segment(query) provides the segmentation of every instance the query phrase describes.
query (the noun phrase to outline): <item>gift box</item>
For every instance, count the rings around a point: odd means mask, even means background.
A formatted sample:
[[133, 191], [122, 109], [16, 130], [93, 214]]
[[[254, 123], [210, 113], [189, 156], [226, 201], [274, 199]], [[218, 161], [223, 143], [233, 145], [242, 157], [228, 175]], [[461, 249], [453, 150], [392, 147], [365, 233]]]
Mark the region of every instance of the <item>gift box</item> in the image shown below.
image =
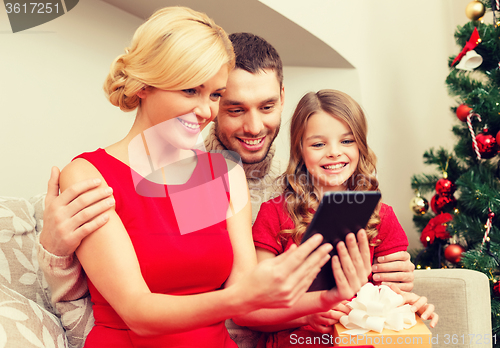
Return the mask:
[[385, 329], [380, 333], [372, 331], [363, 334], [355, 335], [346, 334], [345, 331], [349, 331], [342, 324], [338, 323], [334, 325], [333, 341], [335, 347], [347, 347], [354, 346], [371, 345], [377, 348], [399, 347], [414, 348], [431, 348], [431, 333], [423, 321], [417, 315], [416, 318], [417, 323], [412, 328], [395, 331], [389, 329]]

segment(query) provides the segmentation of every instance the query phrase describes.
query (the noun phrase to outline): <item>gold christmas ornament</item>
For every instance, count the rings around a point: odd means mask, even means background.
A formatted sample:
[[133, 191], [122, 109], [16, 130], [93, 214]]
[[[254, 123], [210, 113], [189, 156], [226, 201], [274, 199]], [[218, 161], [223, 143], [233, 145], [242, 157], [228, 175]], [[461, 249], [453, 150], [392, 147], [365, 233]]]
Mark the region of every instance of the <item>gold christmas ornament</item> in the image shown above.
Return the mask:
[[472, 20], [475, 21], [479, 20], [480, 18], [484, 16], [486, 10], [484, 4], [479, 1], [471, 1], [467, 6], [465, 12], [467, 17]]
[[413, 197], [411, 200], [409, 205], [411, 210], [412, 210], [415, 215], [423, 215], [428, 211], [429, 205], [428, 201], [424, 198], [419, 195], [421, 194], [417, 194], [417, 196]]

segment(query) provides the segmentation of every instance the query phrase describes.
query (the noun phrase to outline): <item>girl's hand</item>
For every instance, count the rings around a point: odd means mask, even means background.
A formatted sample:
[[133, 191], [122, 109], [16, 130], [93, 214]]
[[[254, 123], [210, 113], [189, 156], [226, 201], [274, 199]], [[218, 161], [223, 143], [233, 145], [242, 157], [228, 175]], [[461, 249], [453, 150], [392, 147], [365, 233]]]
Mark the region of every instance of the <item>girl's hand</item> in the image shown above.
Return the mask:
[[351, 309], [345, 305], [348, 301], [343, 301], [335, 306], [330, 310], [326, 312], [316, 313], [307, 316], [306, 318], [309, 325], [316, 331], [320, 333], [329, 333], [333, 331], [333, 325], [339, 322], [340, 318], [345, 315], [349, 313]]
[[251, 309], [290, 307], [305, 293], [323, 265], [327, 262], [330, 257], [329, 253], [332, 249], [331, 244], [325, 244], [319, 247], [323, 238], [320, 234], [316, 234], [299, 247], [294, 245], [284, 253], [274, 258], [265, 260], [259, 263], [254, 270], [250, 274], [235, 285], [241, 287], [242, 294], [249, 297], [248, 301], [255, 308]]
[[435, 327], [437, 323], [439, 318], [438, 314], [434, 312], [435, 306], [427, 303], [427, 298], [423, 296], [420, 296], [414, 293], [401, 291], [396, 285], [392, 284], [391, 289], [397, 293], [403, 296], [405, 304], [410, 304], [413, 312], [417, 312], [423, 320], [431, 320], [430, 326], [433, 328]]
[[343, 242], [337, 243], [338, 256], [334, 256], [332, 260], [332, 267], [334, 276], [336, 283], [336, 287], [322, 294], [323, 301], [330, 307], [334, 303], [344, 300], [348, 300], [355, 296], [361, 287], [368, 281], [368, 277], [371, 272], [370, 251], [367, 236], [365, 231], [362, 228], [357, 235], [357, 242], [353, 233], [348, 234], [346, 238], [346, 246]]

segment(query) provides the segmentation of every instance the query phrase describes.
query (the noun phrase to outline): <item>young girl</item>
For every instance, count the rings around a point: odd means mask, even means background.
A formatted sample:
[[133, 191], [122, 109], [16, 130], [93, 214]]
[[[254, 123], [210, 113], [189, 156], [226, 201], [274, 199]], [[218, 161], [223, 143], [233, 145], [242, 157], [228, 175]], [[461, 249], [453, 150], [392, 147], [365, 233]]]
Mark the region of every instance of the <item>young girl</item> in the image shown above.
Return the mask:
[[[318, 248], [322, 238], [315, 238], [274, 260], [257, 265], [251, 234], [251, 217], [245, 175], [242, 168], [236, 165], [230, 170], [222, 155], [192, 150], [200, 131], [217, 115], [220, 95], [225, 91], [229, 71], [234, 65], [234, 53], [226, 33], [204, 14], [182, 7], [160, 9], [136, 31], [130, 48], [114, 62], [103, 87], [111, 103], [125, 111], [137, 110], [134, 125], [122, 140], [105, 148], [81, 154], [61, 172], [60, 183], [63, 191], [75, 184], [93, 178], [99, 178], [102, 188], [112, 188], [115, 202], [109, 213], [109, 222], [84, 239], [75, 251], [87, 276], [94, 310], [95, 324], [85, 343], [85, 347], [179, 347], [236, 348], [224, 325], [225, 319], [237, 316], [244, 322], [246, 314], [256, 310], [291, 306], [299, 300], [329, 256], [332, 246], [327, 244]], [[342, 287], [355, 292], [367, 277], [369, 266], [368, 241], [362, 237], [360, 245], [348, 243], [348, 250], [337, 247], [347, 280]], [[336, 272], [343, 273], [339, 262], [335, 262]], [[213, 215], [223, 218], [214, 221]]]
[[[287, 170], [282, 177], [284, 194], [263, 204], [253, 227], [253, 236], [259, 262], [276, 257], [294, 245], [298, 245], [324, 193], [328, 191], [378, 191], [378, 182], [375, 176], [376, 164], [376, 156], [367, 144], [367, 123], [361, 107], [350, 97], [344, 93], [333, 90], [322, 90], [316, 93], [310, 92], [301, 99], [292, 117], [290, 137], [291, 141], [290, 160]], [[380, 202], [368, 223], [366, 230], [370, 244], [371, 259], [401, 251], [407, 251], [408, 240], [391, 207]], [[350, 309], [341, 303], [325, 313], [315, 313], [275, 327], [259, 328], [268, 331], [310, 325], [316, 331], [323, 333], [330, 332], [333, 324]], [[425, 299], [406, 292], [404, 299], [418, 309], [424, 319], [432, 318], [431, 327], [437, 323], [437, 316], [433, 311], [433, 306], [425, 304]], [[289, 345], [292, 329], [265, 336], [260, 343], [261, 348], [267, 338], [267, 347], [283, 347]], [[301, 332], [299, 328], [295, 334], [314, 335], [310, 332]]]

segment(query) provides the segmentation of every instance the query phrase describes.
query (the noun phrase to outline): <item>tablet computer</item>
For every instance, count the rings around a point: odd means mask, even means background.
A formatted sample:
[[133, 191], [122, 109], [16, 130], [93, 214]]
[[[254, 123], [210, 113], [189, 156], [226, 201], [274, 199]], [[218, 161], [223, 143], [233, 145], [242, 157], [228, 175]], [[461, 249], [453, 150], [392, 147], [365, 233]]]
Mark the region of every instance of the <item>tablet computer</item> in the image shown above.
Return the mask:
[[[303, 236], [301, 243], [303, 243], [313, 235], [319, 233], [323, 235], [323, 243], [329, 243], [334, 246], [330, 256], [337, 255], [336, 246], [339, 241], [345, 241], [345, 238], [350, 232], [357, 233], [360, 229], [365, 228], [381, 197], [380, 192], [374, 191], [339, 191], [325, 193], [311, 222]], [[322, 268], [311, 285], [308, 291], [329, 290], [336, 286], [332, 271], [331, 258]]]

